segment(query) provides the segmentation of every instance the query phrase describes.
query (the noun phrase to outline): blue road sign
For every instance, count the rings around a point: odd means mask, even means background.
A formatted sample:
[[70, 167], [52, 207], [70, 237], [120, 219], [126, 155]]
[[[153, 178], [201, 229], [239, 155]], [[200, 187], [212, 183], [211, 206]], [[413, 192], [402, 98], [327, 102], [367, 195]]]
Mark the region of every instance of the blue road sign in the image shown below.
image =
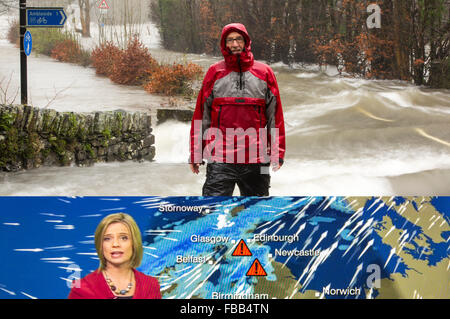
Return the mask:
[[64, 8], [60, 7], [47, 8], [41, 7], [36, 7], [30, 8], [26, 8], [27, 27], [63, 27], [67, 17], [64, 11]]
[[28, 31], [25, 32], [23, 41], [24, 47], [24, 51], [27, 56], [29, 56], [31, 54], [32, 46], [32, 37], [30, 32]]

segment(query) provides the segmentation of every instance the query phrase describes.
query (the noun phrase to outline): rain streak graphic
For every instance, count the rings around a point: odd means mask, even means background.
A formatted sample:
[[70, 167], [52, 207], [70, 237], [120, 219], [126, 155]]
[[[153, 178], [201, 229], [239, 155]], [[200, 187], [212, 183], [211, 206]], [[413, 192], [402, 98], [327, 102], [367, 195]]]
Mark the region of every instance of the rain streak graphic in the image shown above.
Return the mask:
[[[112, 213], [125, 212], [134, 217], [143, 235], [144, 257], [139, 270], [158, 279], [163, 298], [279, 298], [449, 298], [450, 266], [449, 249], [450, 227], [450, 197], [289, 197], [275, 198], [133, 197], [87, 197], [83, 198], [39, 197], [2, 197], [0, 201], [0, 251], [2, 255], [0, 266], [0, 298], [67, 298], [72, 280], [96, 270], [99, 264], [94, 242], [95, 229], [102, 218]], [[187, 207], [198, 207], [202, 209], [160, 209], [164, 207]], [[258, 275], [247, 275], [255, 270]]]

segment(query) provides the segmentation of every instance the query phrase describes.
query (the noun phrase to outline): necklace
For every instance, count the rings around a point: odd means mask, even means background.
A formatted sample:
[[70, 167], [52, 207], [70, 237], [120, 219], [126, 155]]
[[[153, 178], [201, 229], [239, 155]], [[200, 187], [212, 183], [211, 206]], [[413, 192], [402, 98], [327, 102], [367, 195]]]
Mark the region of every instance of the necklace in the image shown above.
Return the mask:
[[117, 288], [116, 286], [108, 276], [105, 270], [104, 272], [106, 281], [112, 292], [116, 294], [125, 295], [130, 291], [133, 285], [132, 282], [132, 276], [133, 272], [131, 272], [130, 277], [130, 281], [128, 284], [126, 289], [123, 289], [116, 293]]

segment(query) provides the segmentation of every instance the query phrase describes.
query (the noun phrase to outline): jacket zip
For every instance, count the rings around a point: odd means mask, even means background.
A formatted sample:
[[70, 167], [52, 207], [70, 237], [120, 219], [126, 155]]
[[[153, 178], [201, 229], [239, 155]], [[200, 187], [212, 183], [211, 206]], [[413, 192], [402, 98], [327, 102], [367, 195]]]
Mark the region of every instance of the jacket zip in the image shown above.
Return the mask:
[[220, 117], [222, 109], [222, 107], [224, 106], [220, 105], [218, 116], [218, 125], [217, 126], [219, 130], [220, 128]]
[[260, 106], [256, 106], [258, 107], [259, 121], [259, 128], [261, 128], [261, 119], [262, 121], [261, 116], [261, 107]]
[[259, 123], [259, 127], [257, 128], [261, 128], [261, 120], [262, 122], [261, 115], [261, 107], [258, 105], [253, 105], [253, 107], [256, 113], [257, 111], [258, 113]]
[[239, 68], [239, 72], [240, 84], [240, 90], [242, 90], [243, 83], [242, 82], [242, 70], [240, 60], [240, 55], [238, 55], [238, 60], [237, 60]]

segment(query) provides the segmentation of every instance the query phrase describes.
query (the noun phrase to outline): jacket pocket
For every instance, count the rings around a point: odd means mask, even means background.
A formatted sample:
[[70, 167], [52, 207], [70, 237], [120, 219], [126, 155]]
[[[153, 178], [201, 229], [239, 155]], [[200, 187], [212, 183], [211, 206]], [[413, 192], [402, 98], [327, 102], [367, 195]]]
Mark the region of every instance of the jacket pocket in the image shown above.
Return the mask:
[[257, 130], [261, 127], [263, 127], [263, 112], [265, 103], [265, 99], [245, 98], [216, 98], [213, 103], [213, 109], [217, 115], [216, 116], [216, 121], [212, 121], [212, 126], [218, 127], [225, 133], [227, 128], [232, 128], [234, 129], [241, 128], [245, 130], [249, 128], [253, 128]]

